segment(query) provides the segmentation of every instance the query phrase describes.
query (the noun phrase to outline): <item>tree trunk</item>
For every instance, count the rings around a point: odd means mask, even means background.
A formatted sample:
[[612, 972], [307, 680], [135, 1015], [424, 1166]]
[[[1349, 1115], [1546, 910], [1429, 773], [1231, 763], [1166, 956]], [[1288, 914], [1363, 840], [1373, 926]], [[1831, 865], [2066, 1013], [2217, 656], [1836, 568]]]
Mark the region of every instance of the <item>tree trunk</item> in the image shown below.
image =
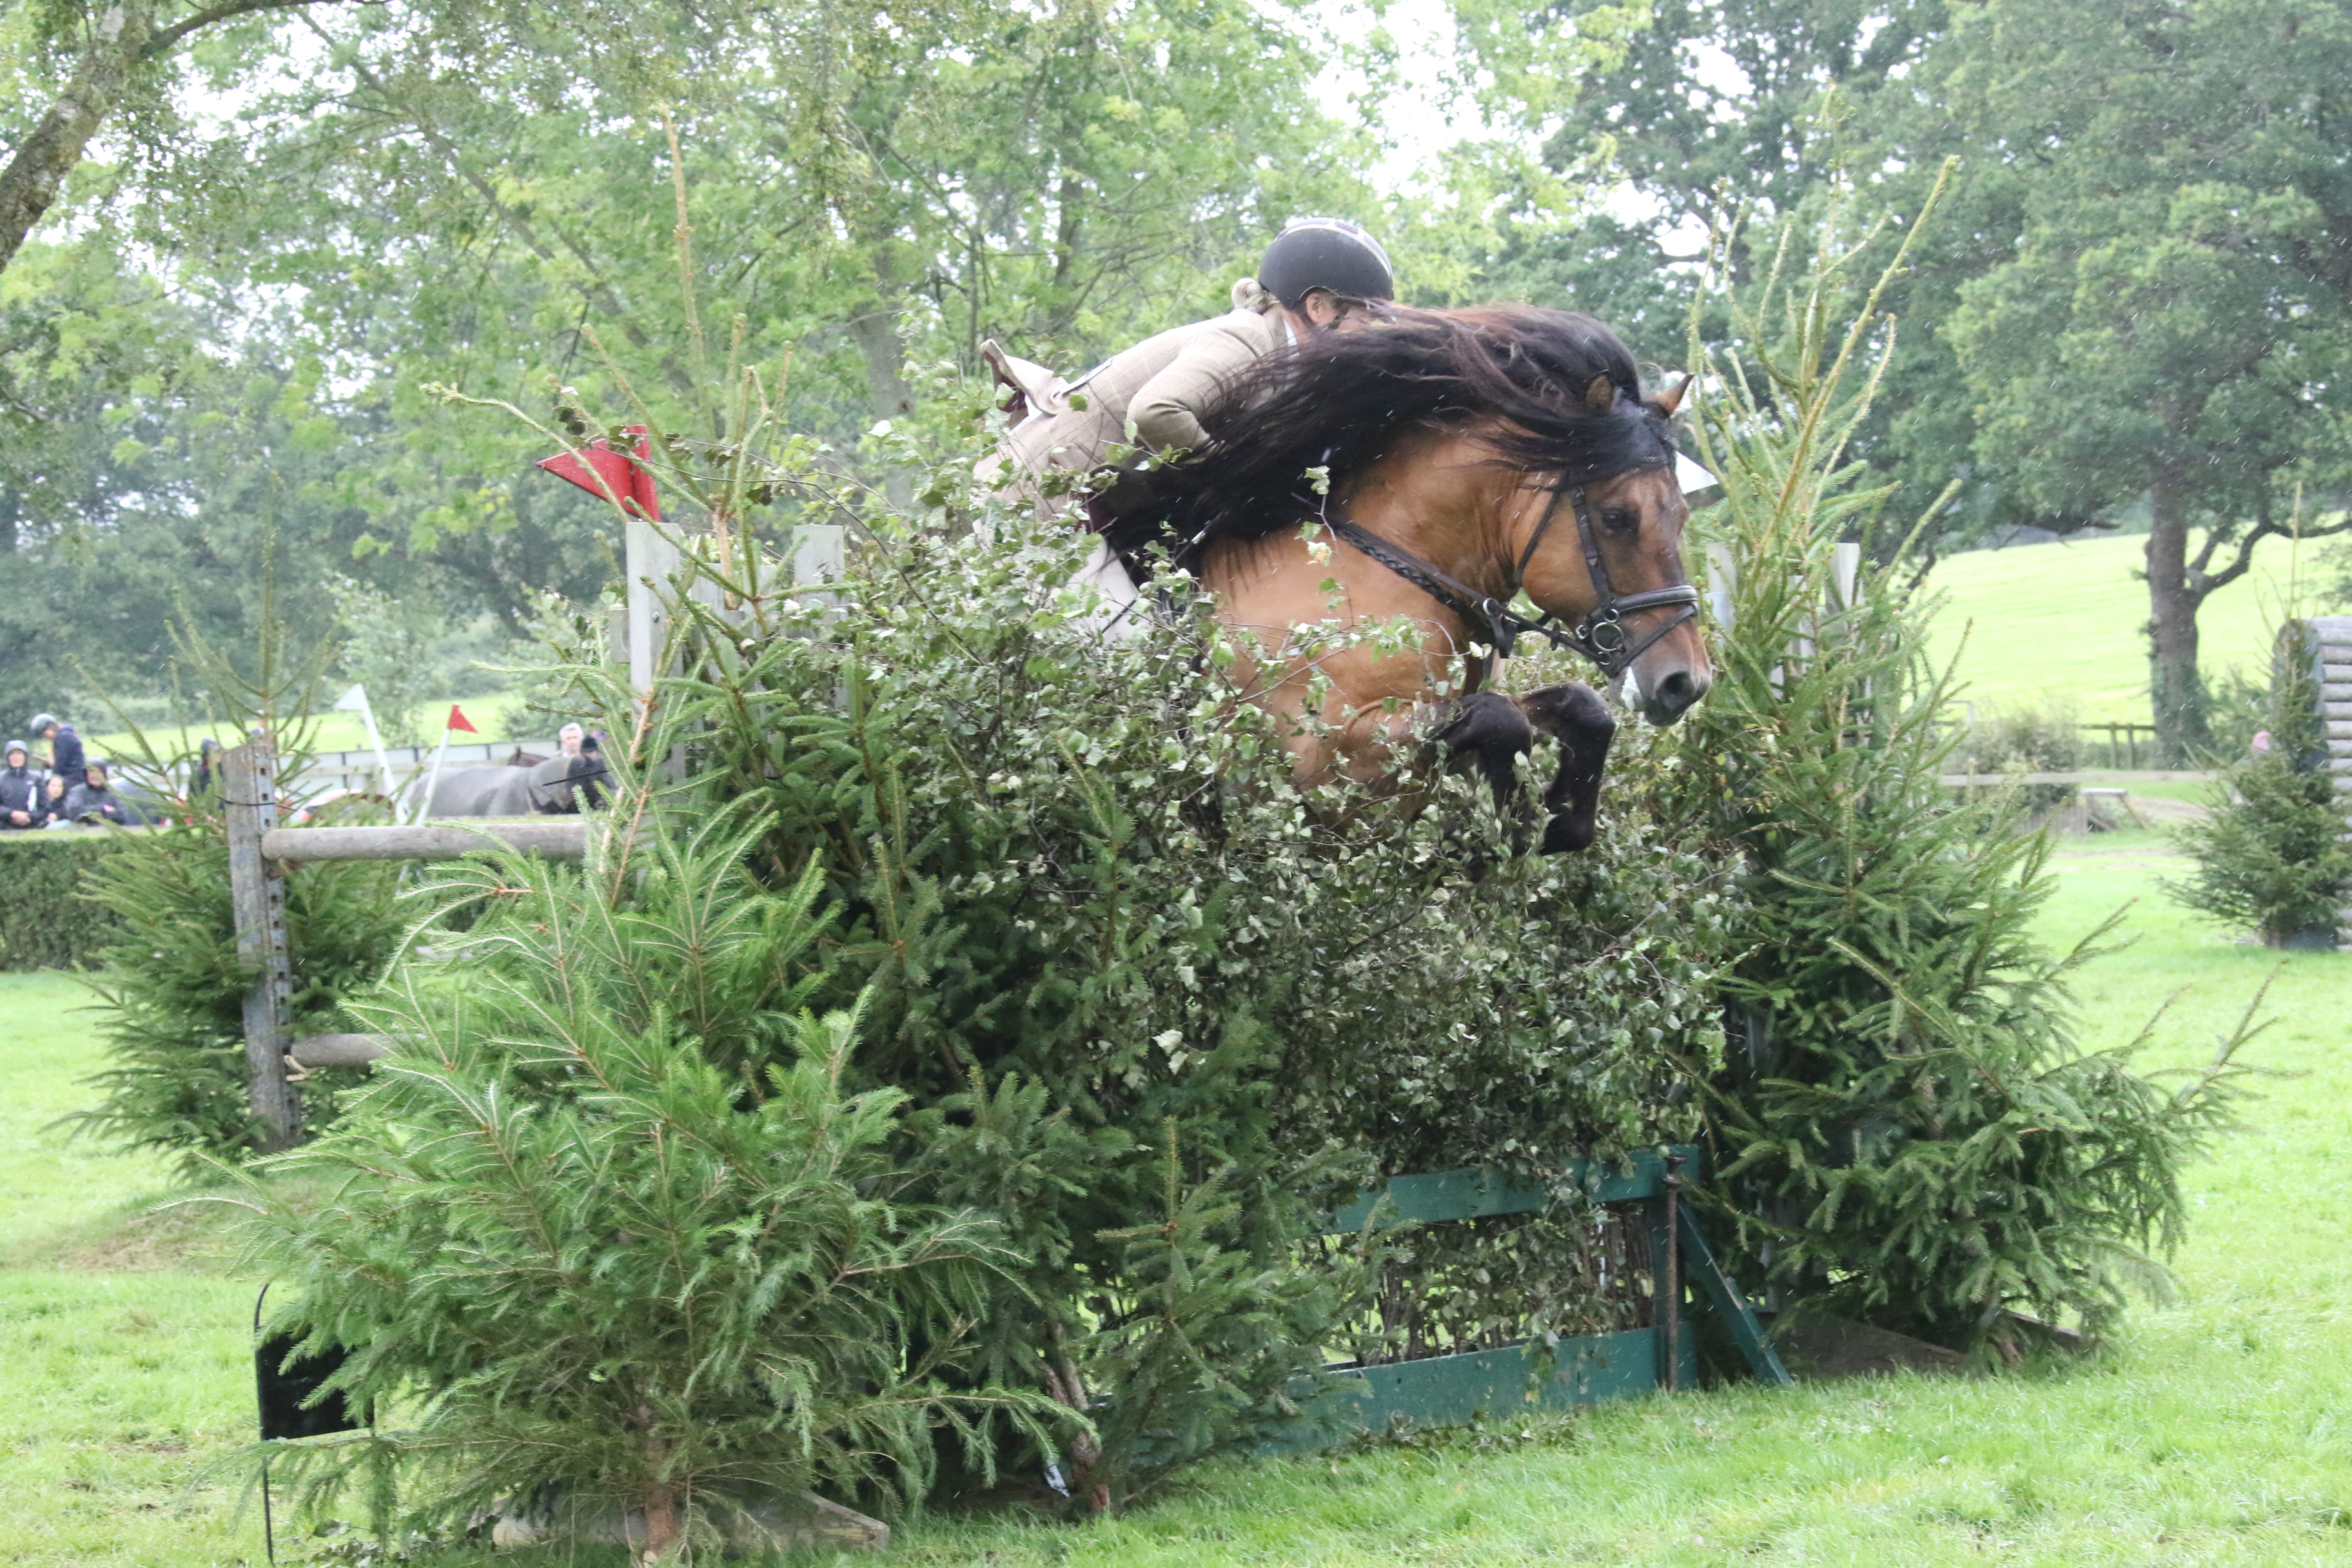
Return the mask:
[[654, 1564], [663, 1560], [678, 1542], [683, 1531], [677, 1496], [675, 1489], [666, 1485], [656, 1485], [649, 1489], [644, 1500], [646, 1533], [638, 1562], [643, 1564]]
[[87, 143], [122, 93], [131, 71], [152, 30], [152, 16], [145, 5], [129, 5], [111, 4], [95, 16], [72, 80], [18, 148], [0, 177], [0, 270], [6, 269], [26, 237], [56, 201], [67, 178], [79, 164]]
[[2192, 579], [2187, 558], [2189, 521], [2186, 489], [2178, 475], [2164, 470], [2158, 475], [2152, 492], [2153, 521], [2146, 550], [2150, 602], [2151, 691], [2159, 765], [2175, 769], [2196, 765], [2199, 752], [2211, 745], [2205, 695], [2198, 668], [2199, 638], [2197, 616], [2204, 593]]
[[[847, 327], [866, 363], [872, 407], [877, 420], [900, 421], [911, 415], [914, 407], [913, 390], [905, 374], [905, 348], [897, 328], [898, 310], [886, 279], [884, 288], [868, 306], [852, 318]], [[884, 470], [884, 492], [894, 509], [906, 510], [912, 503], [912, 475], [896, 464]]]

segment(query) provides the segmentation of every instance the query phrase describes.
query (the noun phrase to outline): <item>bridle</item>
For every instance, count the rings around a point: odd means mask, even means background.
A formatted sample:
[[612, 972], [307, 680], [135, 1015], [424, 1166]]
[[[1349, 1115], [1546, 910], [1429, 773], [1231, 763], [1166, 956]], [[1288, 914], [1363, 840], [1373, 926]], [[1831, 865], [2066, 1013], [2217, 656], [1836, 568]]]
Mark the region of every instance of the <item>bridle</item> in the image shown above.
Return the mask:
[[[1334, 507], [1328, 493], [1314, 504], [1319, 521], [1338, 538], [1452, 608], [1474, 627], [1483, 627], [1496, 656], [1508, 657], [1519, 635], [1535, 634], [1588, 658], [1612, 681], [1671, 630], [1696, 616], [1699, 594], [1688, 582], [1620, 596], [1615, 591], [1601, 551], [1583, 485], [1556, 487], [1517, 565], [1509, 592], [1516, 593], [1527, 568], [1554, 522], [1563, 498], [1570, 503], [1582, 554], [1596, 597], [1595, 608], [1564, 629], [1554, 626], [1550, 612], [1532, 620], [1511, 610], [1506, 601], [1483, 594], [1373, 533]], [[1669, 606], [1675, 611], [1630, 647], [1622, 618], [1625, 614]]]

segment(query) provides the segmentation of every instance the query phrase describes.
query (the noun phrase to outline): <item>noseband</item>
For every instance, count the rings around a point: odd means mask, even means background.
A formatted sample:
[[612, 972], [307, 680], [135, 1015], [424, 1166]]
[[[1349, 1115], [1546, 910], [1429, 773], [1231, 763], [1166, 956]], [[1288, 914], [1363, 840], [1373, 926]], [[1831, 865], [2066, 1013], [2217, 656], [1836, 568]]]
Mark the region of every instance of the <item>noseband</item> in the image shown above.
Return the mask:
[[[1338, 537], [1390, 571], [1418, 586], [1487, 633], [1486, 640], [1499, 657], [1509, 657], [1518, 636], [1532, 633], [1591, 659], [1612, 681], [1622, 676], [1640, 656], [1678, 626], [1696, 617], [1699, 595], [1688, 582], [1620, 596], [1615, 593], [1594, 529], [1585, 488], [1580, 485], [1555, 489], [1514, 574], [1519, 582], [1554, 521], [1563, 498], [1569, 499], [1597, 605], [1565, 630], [1554, 626], [1549, 612], [1534, 620], [1516, 614], [1505, 601], [1482, 594], [1367, 530], [1332, 507], [1328, 494], [1318, 505], [1318, 519]], [[1628, 613], [1669, 606], [1675, 608], [1647, 635], [1629, 647], [1622, 616]]]

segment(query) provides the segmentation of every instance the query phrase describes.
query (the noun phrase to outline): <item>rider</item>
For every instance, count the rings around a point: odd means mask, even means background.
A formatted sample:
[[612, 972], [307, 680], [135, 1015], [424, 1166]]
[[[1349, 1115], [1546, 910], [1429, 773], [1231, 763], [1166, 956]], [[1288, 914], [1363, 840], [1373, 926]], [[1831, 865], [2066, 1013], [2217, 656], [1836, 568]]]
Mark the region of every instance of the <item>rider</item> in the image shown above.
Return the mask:
[[[1013, 430], [1004, 446], [1011, 465], [1030, 477], [1054, 469], [1089, 474], [1107, 466], [1113, 447], [1127, 444], [1141, 451], [1194, 451], [1208, 440], [1202, 422], [1263, 358], [1332, 328], [1366, 303], [1393, 299], [1394, 280], [1389, 259], [1378, 241], [1358, 225], [1337, 217], [1302, 217], [1290, 220], [1263, 256], [1255, 277], [1236, 281], [1229, 313], [1157, 334], [1109, 359], [1066, 386], [1032, 390], [1034, 412]], [[1091, 498], [1088, 509], [1098, 527], [1118, 513], [1126, 488], [1115, 482]]]

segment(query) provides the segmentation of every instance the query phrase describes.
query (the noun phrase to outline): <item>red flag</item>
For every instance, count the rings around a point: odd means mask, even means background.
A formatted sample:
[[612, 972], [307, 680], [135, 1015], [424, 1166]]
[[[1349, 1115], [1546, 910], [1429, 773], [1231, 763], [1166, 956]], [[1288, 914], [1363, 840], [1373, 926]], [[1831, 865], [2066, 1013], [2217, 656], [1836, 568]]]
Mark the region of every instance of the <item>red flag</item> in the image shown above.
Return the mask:
[[541, 460], [538, 466], [607, 500], [616, 500], [621, 510], [658, 521], [660, 517], [653, 474], [635, 459], [649, 458], [649, 442], [643, 426], [630, 426], [637, 437], [634, 456], [611, 450], [606, 440], [599, 437], [584, 447], [585, 464], [570, 453]]
[[464, 716], [460, 708], [453, 703], [445, 730], [462, 731], [471, 733], [478, 733], [477, 728]]

